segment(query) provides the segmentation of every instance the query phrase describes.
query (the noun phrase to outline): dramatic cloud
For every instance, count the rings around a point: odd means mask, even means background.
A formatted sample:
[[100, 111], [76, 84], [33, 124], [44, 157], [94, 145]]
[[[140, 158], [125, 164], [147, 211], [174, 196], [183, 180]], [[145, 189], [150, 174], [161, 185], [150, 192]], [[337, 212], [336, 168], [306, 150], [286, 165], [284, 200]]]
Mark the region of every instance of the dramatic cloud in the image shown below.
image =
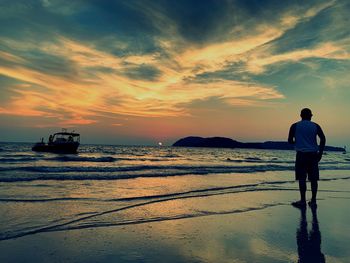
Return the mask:
[[[208, 102], [206, 107], [219, 109], [221, 104], [224, 108], [223, 114], [233, 114], [237, 108], [249, 107], [258, 112], [261, 107], [272, 107], [294, 103], [297, 96], [303, 94], [303, 101], [311, 99], [314, 87], [321, 84], [320, 92], [336, 92], [340, 98], [345, 91], [339, 91], [349, 80], [348, 74], [350, 55], [350, 42], [348, 24], [349, 4], [345, 1], [310, 1], [301, 5], [293, 1], [266, 1], [262, 2], [250, 1], [67, 1], [44, 0], [40, 1], [14, 1], [4, 4], [0, 11], [0, 21], [3, 26], [0, 35], [0, 116], [15, 116], [26, 117], [29, 124], [35, 127], [97, 125], [109, 123], [111, 127], [120, 128], [125, 126], [121, 119], [130, 117], [141, 118], [170, 118], [207, 117], [194, 109], [198, 102]], [[296, 85], [303, 79], [303, 89], [313, 90], [310, 95], [301, 90], [291, 90], [285, 77], [288, 73]], [[319, 106], [323, 103], [321, 99], [310, 104]]]

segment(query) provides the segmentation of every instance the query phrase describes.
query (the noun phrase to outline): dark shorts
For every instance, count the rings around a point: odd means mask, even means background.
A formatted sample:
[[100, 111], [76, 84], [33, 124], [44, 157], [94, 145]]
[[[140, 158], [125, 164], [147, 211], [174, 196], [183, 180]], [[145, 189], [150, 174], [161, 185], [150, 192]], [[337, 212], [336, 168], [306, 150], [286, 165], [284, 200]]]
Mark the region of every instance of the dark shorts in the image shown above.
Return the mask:
[[295, 167], [295, 179], [298, 180], [306, 180], [307, 177], [309, 181], [311, 181], [319, 180], [318, 156], [318, 152], [297, 152], [296, 156]]

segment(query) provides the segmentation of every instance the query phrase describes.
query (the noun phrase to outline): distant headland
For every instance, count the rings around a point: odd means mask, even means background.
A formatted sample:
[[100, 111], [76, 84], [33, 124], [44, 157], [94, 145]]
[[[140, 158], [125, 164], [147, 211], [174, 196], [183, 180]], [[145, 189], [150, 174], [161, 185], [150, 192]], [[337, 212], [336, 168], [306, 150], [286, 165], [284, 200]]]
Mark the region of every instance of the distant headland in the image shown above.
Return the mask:
[[[172, 146], [179, 147], [202, 147], [225, 148], [234, 148], [257, 149], [263, 149], [286, 150], [293, 150], [295, 147], [287, 142], [281, 141], [252, 142], [248, 142], [244, 143], [229, 138], [221, 137], [212, 137], [206, 138], [195, 136], [190, 136], [188, 137], [182, 138], [175, 142]], [[326, 146], [324, 151], [336, 151], [343, 152], [346, 150], [342, 147]]]

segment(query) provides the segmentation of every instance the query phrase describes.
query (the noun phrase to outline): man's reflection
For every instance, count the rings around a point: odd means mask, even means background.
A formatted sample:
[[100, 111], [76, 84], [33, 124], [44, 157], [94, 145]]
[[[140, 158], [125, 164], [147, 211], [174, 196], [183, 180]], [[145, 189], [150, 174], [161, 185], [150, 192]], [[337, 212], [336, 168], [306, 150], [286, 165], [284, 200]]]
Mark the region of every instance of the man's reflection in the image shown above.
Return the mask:
[[306, 212], [306, 208], [300, 208], [301, 213], [300, 224], [298, 229], [296, 235], [298, 250], [298, 255], [299, 257], [298, 262], [303, 263], [311, 263], [316, 262], [318, 263], [325, 262], [325, 257], [321, 250], [321, 235], [318, 222], [317, 215], [317, 207], [311, 207], [312, 215], [312, 228], [310, 232], [308, 232], [307, 225]]

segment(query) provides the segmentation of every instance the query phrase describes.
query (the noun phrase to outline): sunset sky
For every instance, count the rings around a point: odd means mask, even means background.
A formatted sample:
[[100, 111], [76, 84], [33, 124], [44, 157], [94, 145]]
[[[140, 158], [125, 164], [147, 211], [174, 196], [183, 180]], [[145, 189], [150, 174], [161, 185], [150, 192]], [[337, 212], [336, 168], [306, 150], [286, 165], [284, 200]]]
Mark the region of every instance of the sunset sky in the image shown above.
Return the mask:
[[339, 146], [350, 145], [350, 0], [316, 1], [202, 0], [138, 0], [113, 1], [105, 0], [64, 1], [60, 0], [24, 1], [0, 0], [0, 141], [35, 141], [65, 127], [82, 133], [82, 143], [138, 144], [155, 145], [160, 141], [168, 145], [181, 137], [192, 135], [205, 136], [223, 136], [243, 141], [285, 140], [291, 123], [298, 121], [301, 108], [310, 107], [314, 114], [314, 121], [321, 125], [328, 139], [327, 144]]

